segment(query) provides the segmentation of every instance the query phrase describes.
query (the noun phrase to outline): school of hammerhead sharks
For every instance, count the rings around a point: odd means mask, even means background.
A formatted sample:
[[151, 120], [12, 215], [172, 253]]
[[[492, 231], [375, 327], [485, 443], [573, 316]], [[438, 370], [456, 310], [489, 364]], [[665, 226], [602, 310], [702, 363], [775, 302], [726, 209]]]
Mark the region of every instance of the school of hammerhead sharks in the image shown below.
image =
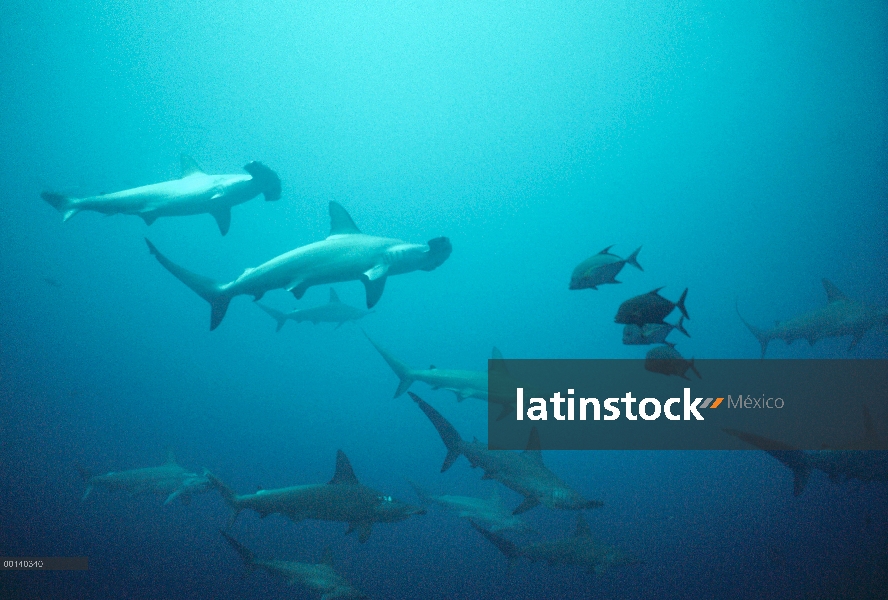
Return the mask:
[[[503, 532], [534, 533], [519, 515], [541, 504], [550, 509], [582, 511], [602, 506], [600, 501], [586, 499], [544, 465], [538, 435], [532, 430], [525, 452], [491, 451], [484, 442], [465, 440], [440, 413], [408, 389], [416, 381], [454, 392], [459, 401], [472, 397], [488, 401], [488, 372], [431, 368], [413, 370], [369, 337], [370, 342], [399, 378], [396, 397], [407, 392], [436, 429], [446, 448], [443, 473], [462, 455], [488, 479], [495, 480], [525, 498], [515, 510], [507, 508], [496, 493], [492, 498], [431, 494], [411, 482], [418, 498], [418, 506], [400, 501], [360, 483], [343, 451], [338, 451], [331, 481], [239, 494], [210, 472], [193, 473], [180, 466], [171, 452], [162, 466], [95, 474], [78, 466], [86, 485], [84, 500], [95, 487], [166, 496], [165, 505], [177, 499], [186, 504], [194, 494], [216, 489], [231, 509], [229, 529], [242, 510], [253, 510], [263, 517], [277, 513], [298, 522], [304, 519], [344, 522], [362, 543], [370, 537], [373, 524], [400, 522], [435, 505], [458, 514], [511, 561], [519, 558], [580, 567], [597, 575], [612, 567], [639, 563], [637, 556], [595, 538], [580, 511], [574, 535], [560, 540], [519, 544], [507, 538]], [[335, 323], [337, 327], [364, 317], [381, 298], [388, 276], [434, 270], [448, 260], [453, 247], [446, 236], [420, 243], [363, 234], [340, 203], [330, 202], [330, 233], [328, 238], [285, 252], [223, 284], [194, 273], [167, 258], [146, 238], [149, 251], [165, 269], [211, 305], [210, 330], [219, 327], [234, 296], [249, 295], [275, 321], [278, 332], [288, 320]], [[182, 178], [112, 193], [78, 199], [46, 191], [41, 196], [67, 219], [82, 211], [140, 216], [149, 226], [159, 217], [211, 214], [224, 236], [231, 226], [231, 208], [261, 195], [269, 202], [281, 199], [281, 181], [276, 173], [258, 161], [245, 165], [246, 174], [207, 175], [189, 156], [181, 156]], [[675, 303], [658, 294], [661, 288], [622, 302], [614, 321], [624, 325], [623, 344], [654, 346], [646, 355], [645, 369], [666, 375], [686, 378], [688, 369], [700, 377], [692, 359], [687, 361], [666, 338], [675, 330], [690, 337], [685, 327], [687, 288]], [[739, 317], [760, 343], [762, 359], [771, 340], [815, 342], [822, 338], [852, 336], [851, 349], [870, 328], [888, 324], [888, 310], [850, 299], [824, 278], [827, 305], [761, 330]], [[811, 470], [819, 470], [834, 478], [888, 481], [888, 453], [866, 451], [875, 446], [876, 434], [870, 414], [864, 413], [865, 436], [857, 447], [841, 450], [800, 451], [780, 442], [745, 432], [728, 432], [769, 453], [793, 471], [795, 495], [802, 493]], [[320, 594], [323, 600], [368, 597], [334, 569], [329, 548], [317, 564], [259, 558], [223, 529], [220, 533], [250, 569], [258, 568]], [[284, 313], [257, 302], [270, 290], [285, 289], [299, 300], [311, 286], [360, 280], [365, 285], [367, 310], [342, 303], [332, 287], [328, 304]], [[641, 247], [624, 259], [610, 252], [610, 246], [577, 265], [570, 278], [569, 290], [594, 289], [601, 285], [619, 283], [616, 278], [626, 264], [643, 270], [637, 259]], [[681, 315], [674, 324], [663, 320], [677, 309]], [[492, 358], [503, 358], [494, 347]]]

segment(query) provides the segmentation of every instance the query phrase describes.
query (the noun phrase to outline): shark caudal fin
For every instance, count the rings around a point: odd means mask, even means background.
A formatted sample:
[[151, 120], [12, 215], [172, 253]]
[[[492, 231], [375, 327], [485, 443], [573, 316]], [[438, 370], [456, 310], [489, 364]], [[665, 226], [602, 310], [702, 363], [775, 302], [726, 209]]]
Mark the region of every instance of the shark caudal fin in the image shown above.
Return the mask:
[[364, 334], [376, 350], [384, 359], [400, 380], [393, 397], [396, 398], [406, 392], [407, 390], [414, 381], [411, 370], [408, 366], [397, 359], [385, 349], [380, 346], [364, 331]]
[[804, 452], [784, 443], [761, 436], [737, 430], [725, 428], [723, 431], [747, 443], [767, 452], [783, 464], [791, 469], [794, 475], [794, 495], [799, 496], [803, 491], [809, 477], [811, 469], [807, 456]]
[[739, 311], [738, 303], [735, 300], [735, 309], [741, 321], [756, 338], [759, 342], [761, 347], [761, 358], [764, 359], [767, 347], [771, 337], [770, 332], [756, 327], [747, 322], [742, 316]]
[[281, 195], [281, 180], [277, 174], [259, 161], [253, 161], [244, 166], [244, 170], [248, 172], [256, 182], [260, 185], [266, 201], [276, 201], [280, 199]]
[[480, 533], [508, 558], [510, 562], [514, 559], [519, 557], [520, 553], [517, 545], [506, 538], [481, 527], [474, 521], [470, 520], [470, 523], [474, 529]]
[[209, 471], [205, 471], [205, 475], [213, 487], [217, 489], [224, 500], [231, 510], [231, 514], [227, 526], [230, 528], [234, 523], [241, 510], [241, 508], [237, 500], [237, 495], [217, 477]]
[[162, 266], [211, 305], [211, 317], [210, 330], [214, 330], [221, 322], [227, 311], [231, 298], [222, 291], [222, 286], [208, 278], [194, 273], [172, 262], [159, 252], [152, 242], [146, 238], [145, 240], [151, 252]]
[[247, 569], [251, 571], [255, 568], [255, 557], [252, 551], [251, 551], [229, 534], [220, 529], [220, 533], [238, 554], [244, 562]]
[[63, 221], [66, 221], [79, 212], [81, 209], [77, 207], [77, 199], [68, 197], [60, 194], [49, 192], [42, 192], [41, 197], [63, 215]]
[[256, 305], [275, 320], [277, 324], [276, 327], [276, 332], [280, 332], [282, 328], [285, 324], [288, 319], [286, 314], [257, 302]]
[[642, 271], [644, 270], [637, 261], [637, 257], [642, 247], [638, 247], [630, 256], [625, 259], [626, 263], [627, 263]]
[[441, 471], [443, 472], [449, 469], [461, 453], [461, 446], [463, 442], [460, 436], [456, 430], [441, 414], [419, 397], [411, 392], [407, 392], [413, 400], [426, 415], [435, 427], [438, 432], [448, 451], [442, 466]]
[[[83, 481], [88, 483], [92, 476], [92, 472], [78, 464], [74, 465]], [[81, 498], [81, 502], [85, 500], [93, 490], [93, 486], [91, 484], [87, 483], [87, 486]]]

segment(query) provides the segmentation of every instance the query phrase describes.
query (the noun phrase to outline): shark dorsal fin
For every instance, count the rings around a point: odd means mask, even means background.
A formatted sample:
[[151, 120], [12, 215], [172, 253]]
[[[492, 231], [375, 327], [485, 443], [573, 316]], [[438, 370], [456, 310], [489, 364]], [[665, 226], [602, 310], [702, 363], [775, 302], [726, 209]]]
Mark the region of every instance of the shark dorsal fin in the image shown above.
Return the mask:
[[181, 177], [186, 177], [195, 174], [203, 174], [204, 172], [192, 157], [183, 153], [180, 157], [181, 167]]
[[535, 425], [531, 430], [526, 449], [523, 453], [523, 455], [538, 464], [543, 465], [541, 450], [541, 445], [538, 431]]
[[171, 449], [167, 449], [166, 459], [165, 464], [177, 464], [175, 455], [173, 450]]
[[256, 491], [258, 492], [263, 491], [264, 488], [263, 487], [261, 484], [257, 484], [257, 486]]
[[488, 362], [489, 368], [488, 366], [489, 371], [494, 371], [503, 374], [507, 374], [508, 370], [505, 364], [503, 355], [497, 347], [493, 347], [491, 353], [490, 361]]
[[837, 301], [846, 300], [848, 299], [846, 295], [841, 292], [833, 283], [828, 280], [824, 278], [822, 282], [827, 295], [828, 303], [832, 303]]
[[597, 254], [602, 255], [610, 254], [609, 253], [610, 249], [614, 246], [612, 245], [605, 248]]
[[329, 483], [332, 484], [357, 484], [358, 482], [348, 458], [347, 457], [342, 450], [337, 450], [335, 474]]
[[576, 528], [574, 536], [578, 538], [583, 537], [591, 537], [591, 531], [587, 522], [582, 514], [579, 514], [577, 520]]
[[331, 286], [330, 291], [329, 303], [341, 303], [341, 302], [337, 294], [334, 289]]
[[429, 367], [429, 370], [435, 370], [436, 368], [437, 367], [433, 364], [432, 363]]
[[357, 234], [361, 233], [348, 213], [341, 205], [334, 201], [329, 202], [329, 209], [331, 221], [331, 225], [330, 236], [346, 234]]
[[331, 546], [329, 545], [325, 547], [318, 564], [326, 565], [332, 567], [333, 565], [333, 555]]

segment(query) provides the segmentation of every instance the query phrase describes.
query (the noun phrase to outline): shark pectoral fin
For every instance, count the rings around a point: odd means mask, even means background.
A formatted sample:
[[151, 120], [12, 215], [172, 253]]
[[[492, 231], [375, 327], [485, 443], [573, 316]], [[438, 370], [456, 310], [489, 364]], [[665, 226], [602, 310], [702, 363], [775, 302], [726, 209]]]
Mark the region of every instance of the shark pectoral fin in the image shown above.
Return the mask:
[[377, 264], [377, 265], [366, 271], [363, 274], [368, 280], [373, 281], [385, 277], [389, 269], [389, 265], [385, 264]]
[[88, 485], [82, 497], [81, 498], [81, 502], [85, 500], [89, 496], [93, 489], [93, 485]]
[[354, 531], [357, 531], [359, 542], [364, 543], [368, 540], [372, 532], [372, 522], [359, 522], [357, 523], [350, 523], [346, 535], [347, 535]]
[[536, 497], [530, 496], [525, 499], [517, 508], [512, 511], [512, 515], [516, 515], [524, 513], [540, 504], [540, 500]]
[[[163, 505], [167, 505], [169, 504], [178, 497], [183, 494], [184, 491], [181, 487], [170, 494], [166, 499]], [[183, 502], [184, 504], [184, 499]]]
[[378, 301], [383, 293], [386, 280], [386, 276], [382, 275], [372, 280], [365, 272], [365, 276], [361, 279], [365, 287], [367, 308], [372, 308]]
[[157, 219], [157, 215], [153, 213], [140, 213], [139, 215], [144, 221], [148, 226], [152, 225], [155, 220]]
[[231, 212], [230, 207], [224, 207], [211, 212], [211, 214], [216, 221], [221, 234], [222, 236], [226, 235], [229, 230], [231, 221]]
[[310, 286], [306, 281], [302, 280], [298, 280], [291, 283], [291, 284], [287, 289], [287, 291], [291, 292], [297, 300], [300, 300]]

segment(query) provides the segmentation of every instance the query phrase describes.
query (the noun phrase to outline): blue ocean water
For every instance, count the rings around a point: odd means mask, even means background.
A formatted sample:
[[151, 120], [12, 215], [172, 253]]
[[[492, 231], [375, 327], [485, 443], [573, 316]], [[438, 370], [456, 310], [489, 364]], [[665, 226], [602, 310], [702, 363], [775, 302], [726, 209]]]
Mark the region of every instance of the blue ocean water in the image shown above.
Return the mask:
[[[398, 380], [356, 326], [289, 324], [281, 330], [246, 298], [235, 298], [221, 327], [210, 332], [208, 305], [158, 265], [142, 241], [147, 236], [173, 261], [220, 281], [329, 233], [328, 202], [341, 202], [364, 232], [418, 242], [447, 235], [454, 253], [439, 269], [389, 278], [382, 300], [359, 325], [409, 365], [483, 370], [494, 345], [510, 358], [638, 358], [647, 348], [624, 346], [613, 316], [621, 301], [658, 287], [674, 301], [687, 286], [690, 337], [677, 343], [685, 357], [758, 358], [760, 346], [735, 315], [735, 299], [748, 320], [763, 326], [820, 307], [827, 301], [820, 280], [827, 277], [851, 298], [886, 307], [888, 254], [888, 6], [881, 2], [709, 2], [359, 3], [51, 2], [7, 1], [0, 22], [0, 192], [0, 269], [0, 556], [89, 556], [89, 572], [0, 573], [0, 598], [282, 598], [315, 596], [260, 572], [249, 575], [219, 534], [229, 513], [218, 493], [199, 494], [188, 506], [96, 490], [85, 502], [77, 464], [102, 472], [158, 465], [169, 447], [189, 470], [210, 469], [238, 492], [329, 480], [338, 448], [347, 454], [361, 483], [414, 503], [408, 477], [436, 493], [488, 496], [495, 486], [462, 460], [440, 475], [445, 448], [426, 418], [406, 396], [391, 399]], [[261, 556], [315, 562], [330, 545], [337, 569], [374, 598], [885, 598], [888, 587], [888, 492], [884, 483], [837, 483], [815, 473], [801, 497], [792, 496], [792, 473], [764, 452], [546, 452], [545, 463], [580, 492], [606, 505], [586, 514], [595, 537], [636, 553], [645, 564], [618, 567], [598, 577], [576, 568], [508, 560], [463, 521], [436, 509], [396, 524], [379, 524], [364, 545], [339, 524], [242, 514], [231, 533]], [[83, 197], [177, 178], [180, 152], [193, 156], [208, 173], [232, 173], [256, 159], [278, 172], [284, 187], [280, 202], [254, 200], [234, 208], [230, 232], [222, 238], [210, 215], [158, 219], [150, 228], [140, 218], [83, 212], [66, 223], [39, 195], [44, 189]], [[644, 273], [627, 267], [618, 286], [568, 291], [574, 265], [611, 244], [621, 257], [640, 246]], [[802, 358], [887, 358], [888, 332], [876, 327], [850, 352], [848, 338], [769, 346], [768, 356]], [[411, 389], [441, 411], [465, 437], [486, 438], [486, 404], [416, 383]], [[574, 513], [537, 508], [525, 515], [543, 540], [565, 537], [575, 529]], [[298, 302], [281, 289], [263, 300], [282, 311], [325, 303], [328, 286], [316, 286]], [[334, 286], [343, 302], [363, 307], [364, 287], [355, 281]], [[522, 498], [500, 486], [502, 498], [515, 507]]]

